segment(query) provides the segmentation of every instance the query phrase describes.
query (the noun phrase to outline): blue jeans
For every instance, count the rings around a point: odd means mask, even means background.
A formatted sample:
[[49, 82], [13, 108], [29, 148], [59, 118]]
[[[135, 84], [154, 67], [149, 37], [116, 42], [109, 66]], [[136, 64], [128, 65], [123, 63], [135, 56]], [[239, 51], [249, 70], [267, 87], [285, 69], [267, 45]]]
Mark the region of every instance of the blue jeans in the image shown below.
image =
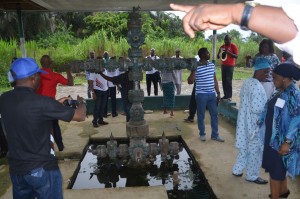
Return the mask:
[[206, 108], [207, 107], [210, 114], [211, 120], [211, 126], [212, 132], [211, 137], [215, 138], [219, 136], [218, 133], [218, 116], [217, 103], [217, 99], [215, 95], [215, 93], [200, 93], [196, 94], [197, 109], [198, 117], [198, 127], [200, 136], [202, 136], [206, 135], [205, 132], [205, 125], [204, 121]]
[[51, 170], [47, 171], [42, 168], [31, 170], [31, 174], [23, 175], [18, 175], [10, 174], [11, 179], [13, 186], [13, 198], [16, 199], [36, 199], [34, 198], [41, 199], [63, 199], [62, 186], [62, 177], [61, 173], [59, 169], [55, 170]]

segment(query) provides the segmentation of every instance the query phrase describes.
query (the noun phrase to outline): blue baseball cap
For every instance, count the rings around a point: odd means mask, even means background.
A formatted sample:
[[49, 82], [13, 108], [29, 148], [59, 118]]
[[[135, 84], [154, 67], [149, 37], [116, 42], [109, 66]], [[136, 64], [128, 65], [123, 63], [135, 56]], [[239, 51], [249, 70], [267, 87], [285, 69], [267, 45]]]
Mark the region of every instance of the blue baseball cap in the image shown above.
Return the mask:
[[16, 80], [23, 79], [31, 76], [37, 73], [40, 73], [49, 74], [45, 71], [40, 69], [38, 65], [34, 59], [32, 58], [18, 58], [13, 62], [10, 70], [15, 81]]

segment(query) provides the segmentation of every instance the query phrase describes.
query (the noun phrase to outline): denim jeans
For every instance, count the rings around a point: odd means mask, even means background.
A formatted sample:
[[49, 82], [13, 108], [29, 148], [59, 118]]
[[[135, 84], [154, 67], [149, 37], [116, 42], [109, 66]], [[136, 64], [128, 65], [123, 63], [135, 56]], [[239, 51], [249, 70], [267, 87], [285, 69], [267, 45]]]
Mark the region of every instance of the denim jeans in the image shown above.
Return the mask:
[[211, 120], [211, 126], [212, 132], [211, 137], [213, 137], [215, 138], [219, 136], [218, 133], [218, 116], [217, 103], [217, 99], [215, 95], [215, 93], [200, 93], [196, 94], [197, 109], [198, 117], [198, 127], [200, 136], [206, 135], [205, 132], [205, 125], [204, 121], [206, 108], [207, 107], [210, 114]]
[[55, 170], [51, 170], [47, 171], [42, 168], [38, 168], [31, 171], [31, 173], [26, 175], [18, 175], [10, 174], [11, 179], [13, 186], [13, 198], [16, 199], [36, 199], [34, 198], [41, 199], [63, 199], [62, 186], [62, 177], [61, 173], [59, 169]]

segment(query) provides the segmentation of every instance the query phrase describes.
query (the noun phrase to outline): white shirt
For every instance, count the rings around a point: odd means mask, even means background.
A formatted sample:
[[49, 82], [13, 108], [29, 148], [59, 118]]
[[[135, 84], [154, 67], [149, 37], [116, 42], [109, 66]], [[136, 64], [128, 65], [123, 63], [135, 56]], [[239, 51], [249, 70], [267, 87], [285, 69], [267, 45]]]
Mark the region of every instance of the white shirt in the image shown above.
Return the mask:
[[90, 73], [89, 80], [92, 80], [93, 82], [93, 86], [94, 90], [107, 91], [108, 89], [108, 85], [107, 80], [104, 79], [100, 74], [94, 73]]
[[[120, 70], [116, 70], [112, 72], [109, 72], [109, 71], [105, 69], [104, 73], [106, 76], [113, 77], [118, 76], [120, 74], [119, 71]], [[110, 81], [106, 81], [108, 82], [108, 87], [115, 87], [117, 86]]]
[[[146, 74], [153, 74], [157, 71], [153, 66], [151, 71], [146, 71]], [[161, 59], [159, 57], [155, 55], [155, 56], [152, 57], [151, 55], [147, 56], [146, 58], [150, 57], [153, 61], [157, 59]]]

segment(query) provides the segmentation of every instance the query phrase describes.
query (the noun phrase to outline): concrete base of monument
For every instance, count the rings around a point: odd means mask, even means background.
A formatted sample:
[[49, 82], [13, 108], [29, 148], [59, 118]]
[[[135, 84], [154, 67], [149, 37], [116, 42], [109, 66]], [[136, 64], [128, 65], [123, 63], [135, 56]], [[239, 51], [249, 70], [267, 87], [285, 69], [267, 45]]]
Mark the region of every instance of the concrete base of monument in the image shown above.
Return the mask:
[[[182, 110], [176, 110], [172, 118], [163, 114], [163, 110], [153, 110], [153, 114], [145, 114], [145, 119], [149, 126], [149, 137], [157, 137], [161, 136], [164, 130], [166, 136], [175, 136], [180, 135], [185, 141], [203, 172], [217, 197], [223, 199], [236, 199], [240, 198], [247, 199], [263, 199], [268, 198], [269, 191], [269, 184], [265, 185], [258, 185], [245, 180], [245, 172], [242, 178], [237, 178], [231, 174], [233, 165], [236, 159], [237, 151], [235, 147], [235, 126], [226, 119], [219, 117], [219, 132], [221, 137], [225, 139], [224, 143], [217, 142], [210, 139], [211, 132], [210, 123], [210, 117], [207, 112], [205, 116], [206, 142], [200, 140], [196, 116], [193, 123], [187, 123], [183, 120], [189, 115]], [[71, 178], [79, 163], [82, 153], [90, 138], [109, 138], [112, 132], [115, 138], [126, 137], [126, 117], [120, 114], [118, 117], [108, 117], [105, 121], [109, 122], [109, 125], [104, 125], [97, 128], [93, 128], [92, 123], [93, 118], [91, 114], [84, 122], [60, 122], [65, 149], [61, 153], [56, 149], [56, 154], [59, 159], [59, 165], [63, 178], [63, 190], [65, 199], [100, 198], [126, 198], [139, 199], [137, 198], [150, 199], [156, 198], [163, 199], [167, 199], [168, 195], [164, 186], [150, 187], [130, 187], [114, 189], [101, 189], [73, 190], [67, 189]], [[0, 168], [1, 177], [0, 180], [0, 189], [6, 185], [9, 187], [4, 194], [0, 196], [1, 199], [12, 199], [12, 187], [9, 180], [4, 180], [9, 178], [8, 167], [7, 165]], [[294, 180], [288, 179], [288, 186], [291, 192], [289, 199], [298, 199], [300, 194], [300, 177]], [[268, 180], [268, 174], [261, 168], [260, 177]]]
[[128, 137], [147, 137], [149, 134], [149, 126], [146, 121], [143, 125], [135, 126], [136, 125], [132, 125], [128, 122], [126, 125], [126, 133]]

